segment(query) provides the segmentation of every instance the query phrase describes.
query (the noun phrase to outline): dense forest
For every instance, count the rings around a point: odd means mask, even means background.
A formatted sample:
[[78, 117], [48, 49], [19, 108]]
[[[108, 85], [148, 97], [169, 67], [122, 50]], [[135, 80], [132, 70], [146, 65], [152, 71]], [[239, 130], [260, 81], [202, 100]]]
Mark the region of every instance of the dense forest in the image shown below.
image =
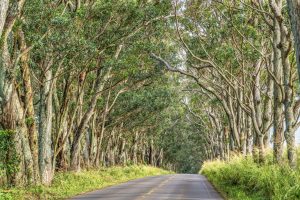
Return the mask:
[[299, 126], [300, 106], [297, 64], [300, 64], [299, 6], [296, 1], [270, 0], [266, 1], [256, 0], [64, 0], [0, 0], [0, 184], [4, 186], [34, 185], [39, 184], [50, 185], [56, 172], [135, 164], [146, 164], [180, 172], [197, 172], [205, 160], [229, 160], [234, 153], [252, 157], [258, 163], [265, 163], [268, 148], [272, 150], [274, 164], [283, 165], [287, 160], [292, 170], [297, 168], [295, 133]]

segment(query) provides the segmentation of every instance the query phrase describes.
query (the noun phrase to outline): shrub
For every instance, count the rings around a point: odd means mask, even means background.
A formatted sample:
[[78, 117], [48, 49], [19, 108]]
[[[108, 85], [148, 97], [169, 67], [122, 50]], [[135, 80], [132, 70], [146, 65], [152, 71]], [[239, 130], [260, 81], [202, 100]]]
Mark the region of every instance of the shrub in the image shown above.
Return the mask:
[[220, 161], [213, 161], [205, 162], [202, 167], [201, 173], [207, 176], [207, 177], [218, 190], [230, 199], [259, 199], [263, 200], [270, 199], [275, 200], [284, 199], [288, 200], [295, 199], [300, 199], [300, 170], [292, 170], [287, 166], [279, 166], [271, 164], [259, 165], [254, 162], [251, 158], [243, 158], [237, 156], [228, 162]]
[[5, 173], [7, 178], [8, 184], [9, 185], [13, 184], [14, 182], [14, 175], [18, 172], [19, 168], [18, 167], [20, 161], [18, 156], [17, 155], [15, 147], [14, 138], [14, 131], [6, 130], [0, 130], [0, 175], [1, 175]]

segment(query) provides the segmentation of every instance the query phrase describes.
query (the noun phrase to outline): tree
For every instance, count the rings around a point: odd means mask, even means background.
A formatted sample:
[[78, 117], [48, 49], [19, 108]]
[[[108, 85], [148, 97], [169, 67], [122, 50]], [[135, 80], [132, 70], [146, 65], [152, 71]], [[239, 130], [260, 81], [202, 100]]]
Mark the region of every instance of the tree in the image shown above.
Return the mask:
[[296, 54], [296, 60], [298, 68], [298, 75], [300, 80], [300, 34], [299, 25], [300, 21], [300, 17], [299, 2], [295, 0], [287, 0], [287, 4], [289, 12], [290, 22], [291, 22], [292, 30], [294, 37], [294, 43]]

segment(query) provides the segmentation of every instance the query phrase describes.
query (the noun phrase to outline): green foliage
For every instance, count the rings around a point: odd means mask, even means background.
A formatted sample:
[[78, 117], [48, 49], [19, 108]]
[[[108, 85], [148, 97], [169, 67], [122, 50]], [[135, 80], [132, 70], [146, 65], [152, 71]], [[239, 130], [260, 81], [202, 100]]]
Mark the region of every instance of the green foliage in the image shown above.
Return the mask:
[[[166, 116], [169, 120], [170, 125], [165, 128], [159, 136], [157, 141], [164, 150], [165, 158], [169, 163], [175, 163], [176, 171], [180, 173], [197, 173], [199, 170], [199, 163], [201, 163], [203, 158], [203, 148], [201, 144], [203, 141], [201, 135], [195, 126], [186, 121], [185, 115], [181, 114], [185, 112], [175, 114], [174, 111], [179, 111], [180, 107], [178, 105], [178, 110], [167, 109], [170, 116]], [[167, 121], [163, 124], [166, 125]]]
[[300, 169], [293, 171], [287, 166], [283, 166], [281, 167], [277, 165], [267, 164], [261, 166], [257, 164], [250, 158], [237, 157], [228, 162], [217, 161], [205, 162], [202, 168], [201, 173], [207, 176], [207, 177], [214, 185], [221, 192], [230, 199], [235, 200], [243, 199], [256, 200], [264, 200], [268, 199], [277, 200], [281, 200], [300, 199]]
[[15, 132], [10, 130], [0, 130], [0, 171], [4, 170], [8, 178], [9, 177], [14, 174], [19, 170], [18, 165], [20, 161], [19, 157], [18, 157], [16, 152], [14, 140], [14, 136]]
[[27, 125], [28, 126], [32, 125], [34, 123], [34, 119], [32, 118], [27, 118], [26, 117], [25, 122]]
[[19, 200], [26, 199], [30, 200], [37, 199], [62, 199], [66, 198], [82, 193], [106, 187], [128, 181], [133, 179], [156, 175], [169, 174], [173, 172], [162, 170], [162, 169], [146, 166], [126, 166], [124, 167], [115, 167], [91, 170], [86, 171], [82, 171], [78, 173], [71, 172], [59, 173], [55, 176], [53, 183], [50, 187], [42, 186], [38, 186], [26, 188], [21, 188], [13, 189], [8, 191], [0, 190], [0, 199], [7, 200]]

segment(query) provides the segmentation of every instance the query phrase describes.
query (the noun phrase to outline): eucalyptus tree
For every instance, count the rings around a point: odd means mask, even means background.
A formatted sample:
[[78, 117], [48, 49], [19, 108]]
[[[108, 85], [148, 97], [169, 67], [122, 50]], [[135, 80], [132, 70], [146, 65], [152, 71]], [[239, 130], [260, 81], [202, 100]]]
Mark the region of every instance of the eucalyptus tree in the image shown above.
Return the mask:
[[[28, 184], [40, 181], [44, 184], [50, 184], [56, 169], [64, 170], [68, 169], [77, 170], [81, 167], [87, 167], [92, 163], [99, 167], [98, 159], [102, 153], [109, 157], [111, 165], [116, 164], [117, 149], [121, 146], [120, 152], [123, 160], [126, 146], [125, 138], [119, 137], [116, 131], [126, 131], [125, 121], [133, 118], [131, 110], [116, 116], [114, 110], [123, 94], [131, 90], [138, 90], [152, 84], [154, 75], [147, 51], [163, 42], [158, 39], [167, 19], [171, 18], [169, 1], [88, 1], [67, 1], [32, 1], [23, 7], [25, 1], [17, 1], [13, 2], [1, 1], [1, 73], [1, 130], [7, 131], [11, 130], [15, 131], [14, 137], [16, 154], [20, 161], [16, 171], [9, 175], [8, 179], [11, 184], [19, 184], [22, 178]], [[141, 127], [131, 127], [144, 134], [150, 129], [145, 129], [147, 120], [141, 114]], [[141, 106], [137, 111], [150, 108]], [[8, 150], [7, 155], [11, 154], [14, 150]], [[102, 143], [103, 138], [108, 139], [106, 143]], [[151, 148], [157, 145], [149, 142]], [[164, 104], [158, 109], [162, 109], [168, 104]], [[127, 151], [131, 158], [132, 152]], [[153, 110], [150, 115], [159, 110]], [[131, 137], [133, 133], [128, 131]], [[150, 136], [146, 135], [147, 141]], [[148, 72], [140, 75], [144, 71]]]
[[294, 56], [292, 52], [291, 30], [289, 26], [289, 20], [287, 16], [287, 10], [284, 9], [285, 3], [282, 1], [275, 1], [269, 0], [268, 4], [263, 2], [258, 1], [253, 5], [257, 9], [255, 12], [263, 17], [265, 24], [269, 26], [269, 29], [272, 35], [272, 53], [273, 71], [268, 71], [272, 76], [274, 83], [274, 124], [273, 122], [274, 130], [274, 152], [275, 162], [282, 163], [283, 145], [284, 138], [286, 139], [288, 151], [288, 157], [290, 165], [293, 169], [296, 165], [295, 152], [295, 131], [299, 125], [298, 121], [299, 105], [298, 107], [299, 101], [296, 97], [297, 95], [295, 88], [295, 82], [297, 79], [295, 76], [295, 64]]
[[[1, 42], [0, 49], [1, 56], [0, 63], [0, 70], [1, 76], [0, 81], [1, 125], [1, 129], [9, 131], [13, 131], [13, 136], [12, 140], [14, 141], [14, 150], [9, 150], [15, 153], [20, 161], [17, 168], [25, 170], [21, 172], [17, 172], [14, 169], [10, 174], [8, 170], [7, 176], [9, 184], [14, 185], [20, 184], [24, 182], [24, 180], [28, 180], [28, 184], [36, 181], [37, 177], [34, 170], [38, 167], [34, 165], [37, 163], [33, 161], [33, 156], [30, 150], [30, 145], [27, 130], [26, 122], [24, 117], [26, 110], [21, 101], [16, 83], [17, 79], [17, 75], [16, 71], [18, 67], [20, 59], [24, 58], [22, 54], [27, 54], [23, 50], [21, 53], [19, 48], [13, 44], [18, 40], [17, 34], [13, 34], [13, 29], [21, 14], [25, 2], [24, 0], [11, 2], [7, 1], [2, 1], [0, 6], [1, 10], [0, 29]], [[12, 152], [6, 152], [9, 160]], [[31, 147], [33, 151], [35, 147]]]
[[292, 30], [294, 38], [294, 44], [296, 55], [296, 59], [298, 70], [298, 77], [300, 80], [300, 31], [299, 27], [300, 23], [300, 6], [298, 1], [294, 0], [287, 0], [287, 3], [289, 14]]
[[[295, 70], [291, 52], [291, 44], [290, 31], [287, 26], [288, 22], [282, 1], [270, 1], [266, 2], [260, 1], [214, 1], [210, 2], [198, 1], [175, 1], [174, 6], [175, 17], [174, 30], [176, 38], [172, 38], [178, 46], [175, 53], [184, 67], [177, 67], [175, 62], [169, 63], [169, 55], [159, 54], [155, 52], [150, 55], [155, 59], [166, 66], [167, 70], [179, 73], [195, 81], [205, 95], [210, 95], [218, 101], [227, 117], [230, 127], [230, 137], [233, 142], [231, 150], [241, 151], [245, 154], [250, 152], [251, 145], [245, 145], [253, 139], [253, 151], [255, 158], [257, 149], [260, 161], [264, 162], [265, 149], [269, 142], [270, 128], [274, 127], [274, 162], [281, 163], [282, 159], [284, 136], [287, 142], [290, 165], [295, 167], [295, 132], [298, 126], [298, 100], [296, 100], [295, 79]], [[215, 124], [213, 111], [210, 115], [210, 124]], [[269, 38], [266, 32], [272, 34], [273, 38]], [[222, 118], [220, 123], [226, 123]]]
[[[255, 115], [248, 102], [250, 98], [251, 87], [246, 84], [245, 79], [249, 77], [251, 61], [256, 59], [258, 56], [257, 50], [252, 48], [246, 40], [253, 35], [250, 25], [241, 23], [241, 19], [244, 20], [248, 17], [240, 12], [232, 13], [226, 6], [231, 6], [230, 2], [222, 3], [207, 3], [203, 2], [193, 3], [186, 1], [183, 9], [179, 9], [182, 15], [176, 17], [175, 26], [177, 37], [179, 41], [178, 43], [185, 51], [187, 56], [185, 61], [186, 70], [171, 67], [164, 59], [154, 54], [152, 56], [166, 65], [169, 70], [178, 72], [193, 79], [204, 91], [215, 98], [222, 106], [227, 116], [231, 132], [230, 137], [233, 142], [232, 149], [239, 149], [246, 153], [245, 121], [247, 115]], [[234, 21], [238, 22], [237, 27], [233, 26]], [[236, 34], [236, 30], [241, 31]], [[183, 6], [179, 4], [174, 6]], [[199, 7], [203, 9], [196, 9]]]

